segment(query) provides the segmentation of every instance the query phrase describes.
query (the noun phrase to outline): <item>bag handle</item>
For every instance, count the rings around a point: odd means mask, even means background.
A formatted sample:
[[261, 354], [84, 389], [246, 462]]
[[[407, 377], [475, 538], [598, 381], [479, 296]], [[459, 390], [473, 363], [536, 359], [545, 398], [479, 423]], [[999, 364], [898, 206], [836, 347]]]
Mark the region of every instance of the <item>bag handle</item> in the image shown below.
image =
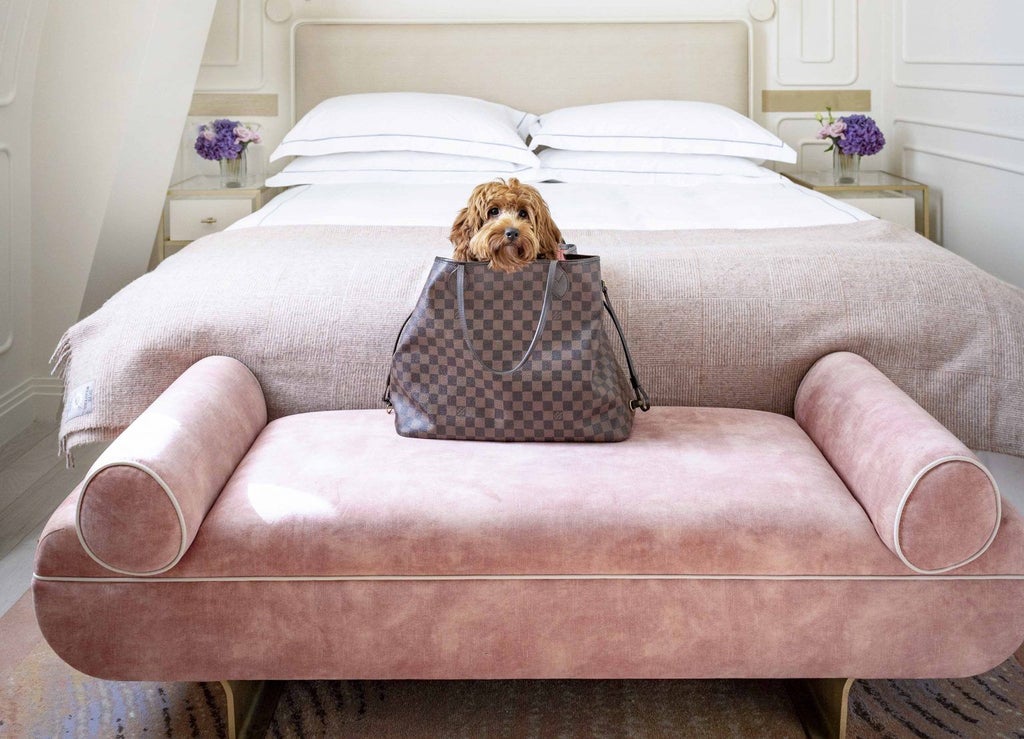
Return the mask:
[[549, 312], [558, 272], [558, 260], [551, 260], [548, 269], [543, 302], [536, 329], [530, 343], [519, 362], [509, 370], [498, 370], [486, 364], [479, 355], [472, 344], [466, 316], [464, 293], [465, 271], [465, 265], [459, 265], [456, 270], [457, 288], [458, 312], [465, 343], [474, 359], [491, 372], [501, 375], [509, 375], [519, 370], [529, 359], [543, 331]]
[[627, 364], [631, 385], [634, 391], [635, 399], [630, 402], [630, 407], [645, 412], [649, 410], [651, 406], [649, 396], [640, 384], [629, 348], [621, 325], [611, 305], [606, 283], [602, 280], [603, 303], [612, 320], [620, 338]]

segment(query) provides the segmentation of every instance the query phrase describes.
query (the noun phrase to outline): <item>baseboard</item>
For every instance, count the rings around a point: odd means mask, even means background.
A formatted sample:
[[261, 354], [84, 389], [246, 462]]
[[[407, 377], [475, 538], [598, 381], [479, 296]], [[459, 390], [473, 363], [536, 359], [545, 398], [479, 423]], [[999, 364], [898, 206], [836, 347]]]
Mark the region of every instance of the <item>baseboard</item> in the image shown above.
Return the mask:
[[63, 389], [63, 384], [59, 379], [48, 377], [29, 378], [13, 389], [0, 396], [0, 444], [6, 443], [26, 429], [36, 420], [57, 422]]

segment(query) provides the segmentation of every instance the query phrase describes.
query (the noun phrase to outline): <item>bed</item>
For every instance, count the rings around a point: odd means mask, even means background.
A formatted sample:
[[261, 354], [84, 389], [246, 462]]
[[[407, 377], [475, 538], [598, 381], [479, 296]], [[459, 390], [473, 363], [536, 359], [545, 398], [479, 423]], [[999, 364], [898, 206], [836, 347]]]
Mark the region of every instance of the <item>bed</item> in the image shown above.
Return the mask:
[[[573, 122], [559, 134], [554, 113], [633, 100], [692, 101], [716, 106], [717, 115], [749, 115], [752, 97], [751, 28], [742, 22], [570, 23], [395, 23], [314, 21], [297, 23], [292, 32], [293, 118], [299, 124], [326, 101], [399, 92], [484, 99], [524, 114], [512, 124], [546, 140], [540, 169], [523, 156], [503, 171], [480, 169], [437, 177], [433, 161], [408, 165], [401, 150], [377, 137], [340, 157], [397, 156], [402, 166], [378, 165], [374, 178], [351, 181], [352, 163], [341, 180], [289, 169], [297, 163], [335, 161], [318, 148], [325, 137], [291, 132], [294, 160], [270, 182], [290, 189], [225, 231], [199, 240], [114, 296], [103, 308], [69, 329], [54, 353], [54, 366], [66, 384], [60, 450], [115, 437], [188, 366], [211, 353], [233, 356], [252, 369], [265, 389], [271, 417], [321, 409], [379, 407], [391, 346], [434, 255], [449, 255], [448, 228], [475, 181], [511, 175], [537, 184], [568, 240], [585, 253], [598, 253], [641, 372], [655, 404], [745, 407], [791, 414], [798, 379], [825, 353], [844, 350], [863, 354], [973, 449], [1021, 457], [1024, 449], [1024, 299], [1021, 292], [917, 235], [790, 182], [769, 169], [779, 142], [767, 132], [752, 133], [731, 119], [709, 119], [713, 129], [737, 125], [748, 148], [724, 150], [704, 140], [697, 152], [660, 151], [683, 159], [651, 164], [643, 151], [561, 152]], [[490, 153], [460, 151], [420, 153], [463, 161]], [[619, 126], [672, 117], [656, 107]], [[587, 130], [590, 149], [608, 132]], [[337, 118], [351, 124], [365, 105]], [[514, 45], [516, 55], [492, 53]]]

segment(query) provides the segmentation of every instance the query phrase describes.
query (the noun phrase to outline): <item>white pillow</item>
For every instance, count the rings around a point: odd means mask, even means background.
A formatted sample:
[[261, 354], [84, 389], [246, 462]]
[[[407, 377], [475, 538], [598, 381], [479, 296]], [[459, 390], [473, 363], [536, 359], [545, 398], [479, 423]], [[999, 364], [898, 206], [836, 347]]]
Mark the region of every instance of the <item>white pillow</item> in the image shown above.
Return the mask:
[[779, 175], [746, 158], [720, 155], [631, 152], [594, 152], [547, 149], [539, 153], [541, 167], [537, 175], [537, 180], [576, 183], [688, 186], [712, 182], [721, 183], [771, 182], [779, 179]]
[[297, 157], [280, 172], [267, 180], [267, 186], [280, 187], [308, 184], [343, 184], [376, 182], [418, 184], [476, 184], [493, 178], [514, 176], [523, 181], [534, 181], [539, 172], [538, 168], [512, 162], [481, 158], [434, 153], [401, 151], [357, 152]]
[[388, 151], [400, 150], [443, 153], [497, 159], [535, 166], [536, 158], [524, 142], [525, 132], [536, 117], [500, 104], [463, 96], [423, 93], [369, 93], [335, 97], [323, 101], [305, 115], [289, 132], [270, 157], [270, 162], [285, 156], [305, 156], [347, 152]]
[[718, 154], [795, 163], [797, 157], [796, 152], [775, 136], [745, 116], [721, 105], [693, 101], [643, 100], [618, 102], [560, 109], [542, 116], [533, 123], [529, 130], [532, 137], [531, 148], [547, 147], [570, 150]]

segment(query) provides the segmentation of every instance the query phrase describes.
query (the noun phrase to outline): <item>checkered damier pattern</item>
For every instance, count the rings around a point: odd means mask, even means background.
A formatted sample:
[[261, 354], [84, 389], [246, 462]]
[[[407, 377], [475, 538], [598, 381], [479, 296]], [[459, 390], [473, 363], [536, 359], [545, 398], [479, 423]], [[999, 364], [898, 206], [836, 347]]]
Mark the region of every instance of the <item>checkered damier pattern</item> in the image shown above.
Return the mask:
[[[599, 257], [586, 257], [558, 263], [546, 319], [541, 323], [550, 262], [541, 260], [514, 274], [495, 272], [484, 263], [463, 263], [437, 258], [416, 307], [399, 340], [392, 362], [391, 393], [398, 433], [410, 437], [507, 441], [618, 441], [629, 437], [633, 415], [630, 389], [604, 328]], [[458, 298], [458, 271], [463, 270], [466, 335], [463, 331]], [[539, 329], [537, 342], [523, 361]]]

